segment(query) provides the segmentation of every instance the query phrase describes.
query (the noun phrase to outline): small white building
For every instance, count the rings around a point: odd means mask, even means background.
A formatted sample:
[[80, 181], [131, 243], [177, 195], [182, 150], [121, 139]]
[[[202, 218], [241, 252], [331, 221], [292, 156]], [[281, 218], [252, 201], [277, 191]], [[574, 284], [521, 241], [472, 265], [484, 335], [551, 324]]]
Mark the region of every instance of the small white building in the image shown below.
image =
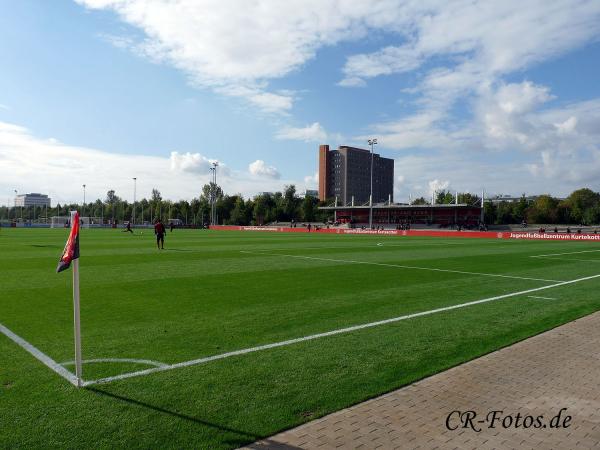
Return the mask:
[[15, 197], [15, 207], [26, 207], [33, 206], [46, 207], [51, 207], [51, 199], [46, 195], [38, 193], [31, 193], [27, 194], [20, 194]]

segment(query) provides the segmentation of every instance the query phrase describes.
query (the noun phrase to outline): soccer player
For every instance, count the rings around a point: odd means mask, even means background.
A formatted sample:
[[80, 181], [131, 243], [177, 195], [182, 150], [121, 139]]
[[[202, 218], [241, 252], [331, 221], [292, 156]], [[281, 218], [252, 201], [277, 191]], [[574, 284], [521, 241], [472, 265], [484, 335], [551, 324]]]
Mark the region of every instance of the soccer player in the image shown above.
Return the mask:
[[154, 227], [156, 237], [157, 241], [157, 245], [158, 249], [164, 249], [164, 236], [166, 233], [166, 229], [164, 225], [160, 219], [158, 219]]
[[129, 232], [133, 234], [134, 234], [131, 227], [131, 222], [127, 222], [126, 229], [122, 231], [125, 232]]

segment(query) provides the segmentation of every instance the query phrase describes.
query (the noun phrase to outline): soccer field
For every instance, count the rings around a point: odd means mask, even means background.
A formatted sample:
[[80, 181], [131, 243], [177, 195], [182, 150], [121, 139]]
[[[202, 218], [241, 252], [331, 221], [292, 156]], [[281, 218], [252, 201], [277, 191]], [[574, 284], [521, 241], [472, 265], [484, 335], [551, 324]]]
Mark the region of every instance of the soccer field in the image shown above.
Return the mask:
[[81, 314], [85, 388], [79, 390], [24, 349], [25, 342], [70, 371], [74, 371], [71, 272], [54, 273], [69, 230], [3, 229], [0, 237], [0, 447], [155, 447], [233, 448], [391, 390], [600, 309], [600, 242], [553, 242], [353, 235], [176, 230], [166, 236], [165, 250], [157, 250], [152, 232], [82, 229], [81, 234]]

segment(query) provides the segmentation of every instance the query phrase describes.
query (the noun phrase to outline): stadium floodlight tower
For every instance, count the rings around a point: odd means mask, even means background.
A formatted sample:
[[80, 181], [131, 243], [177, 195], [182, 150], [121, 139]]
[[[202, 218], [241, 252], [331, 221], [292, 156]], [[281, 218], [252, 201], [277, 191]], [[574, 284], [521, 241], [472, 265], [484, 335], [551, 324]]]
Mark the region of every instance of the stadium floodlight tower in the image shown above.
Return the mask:
[[370, 179], [370, 196], [369, 207], [370, 205], [369, 212], [369, 228], [372, 229], [373, 209], [373, 147], [378, 143], [376, 138], [367, 140], [371, 148]]
[[133, 209], [131, 223], [132, 221], [131, 225], [133, 226], [135, 225], [136, 199], [136, 185], [137, 177], [133, 177], [134, 186], [133, 197]]
[[86, 196], [86, 184], [84, 184], [82, 185], [83, 189], [83, 200], [82, 215], [80, 216], [84, 217], [85, 216], [85, 212]]
[[216, 220], [216, 197], [217, 179], [216, 174], [218, 165], [218, 161], [214, 161], [210, 169], [212, 172], [211, 200], [211, 225], [214, 225]]

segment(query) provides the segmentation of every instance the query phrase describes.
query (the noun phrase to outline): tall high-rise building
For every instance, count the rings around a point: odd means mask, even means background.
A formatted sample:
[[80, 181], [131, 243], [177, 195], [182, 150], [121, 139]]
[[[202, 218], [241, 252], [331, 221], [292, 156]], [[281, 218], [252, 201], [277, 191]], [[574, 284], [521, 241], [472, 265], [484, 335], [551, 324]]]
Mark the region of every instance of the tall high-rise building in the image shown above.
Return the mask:
[[[353, 198], [356, 205], [363, 204], [369, 201], [371, 186], [371, 155], [369, 150], [345, 146], [341, 146], [336, 150], [329, 150], [329, 145], [320, 145], [319, 150], [319, 200], [323, 200], [337, 198], [341, 204], [350, 204]], [[373, 203], [384, 202], [393, 198], [394, 160], [382, 157], [378, 154], [373, 154]]]

